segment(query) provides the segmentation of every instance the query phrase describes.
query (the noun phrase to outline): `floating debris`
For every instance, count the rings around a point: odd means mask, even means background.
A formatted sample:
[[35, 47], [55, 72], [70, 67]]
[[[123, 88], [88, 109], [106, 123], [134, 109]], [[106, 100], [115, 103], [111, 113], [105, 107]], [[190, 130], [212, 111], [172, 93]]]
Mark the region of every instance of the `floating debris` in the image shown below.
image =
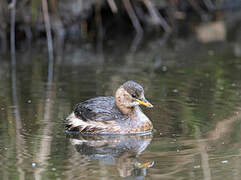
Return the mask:
[[56, 168], [52, 168], [52, 171], [56, 171]]
[[161, 68], [163, 72], [166, 72], [167, 70], [167, 66], [162, 66]]
[[178, 89], [174, 89], [173, 91], [174, 93], [178, 93]]
[[224, 160], [222, 161], [220, 162], [224, 164], [228, 163], [228, 160]]
[[195, 164], [194, 169], [198, 169], [202, 166], [199, 165], [196, 165]]
[[32, 162], [32, 167], [36, 167], [37, 164], [34, 162]]
[[30, 105], [32, 101], [30, 100], [27, 101]]

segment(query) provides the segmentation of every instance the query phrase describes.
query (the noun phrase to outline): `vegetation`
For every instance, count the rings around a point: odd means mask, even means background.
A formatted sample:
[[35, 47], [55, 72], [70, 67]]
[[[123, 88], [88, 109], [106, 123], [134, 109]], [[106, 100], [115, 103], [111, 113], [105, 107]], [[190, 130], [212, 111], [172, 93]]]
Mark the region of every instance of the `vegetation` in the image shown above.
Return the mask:
[[51, 41], [50, 33], [53, 33], [56, 44], [63, 42], [63, 40], [72, 40], [76, 41], [85, 40], [90, 40], [103, 41], [104, 38], [109, 38], [118, 34], [135, 31], [139, 39], [142, 37], [144, 30], [156, 31], [158, 33], [164, 32], [169, 33], [174, 31], [178, 32], [180, 23], [195, 19], [195, 22], [208, 21], [218, 18], [224, 10], [235, 9], [239, 9], [241, 6], [239, 2], [234, 0], [227, 1], [221, 0], [187, 0], [183, 1], [171, 0], [172, 1], [165, 0], [161, 1], [157, 0], [97, 0], [81, 0], [77, 1], [71, 0], [67, 1], [49, 0], [29, 0], [17, 1], [13, 0], [9, 5], [6, 0], [0, 2], [0, 44], [2, 50], [7, 50], [8, 45], [8, 36], [14, 29], [17, 41], [26, 40], [29, 42], [44, 37], [47, 31], [47, 40]]

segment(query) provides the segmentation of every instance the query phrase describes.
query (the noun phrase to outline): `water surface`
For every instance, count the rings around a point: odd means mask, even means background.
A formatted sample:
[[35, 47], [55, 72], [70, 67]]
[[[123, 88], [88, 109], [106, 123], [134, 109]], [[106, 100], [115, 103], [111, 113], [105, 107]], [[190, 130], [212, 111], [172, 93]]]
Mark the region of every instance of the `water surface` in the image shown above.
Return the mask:
[[[133, 54], [128, 52], [126, 47], [108, 48], [103, 52], [98, 52], [88, 47], [66, 46], [61, 54], [56, 54], [54, 67], [48, 70], [48, 58], [45, 50], [34, 48], [26, 52], [18, 51], [16, 55], [16, 67], [11, 65], [11, 57], [1, 55], [0, 81], [0, 179], [134, 179], [206, 179], [239, 179], [241, 172], [241, 150], [240, 128], [241, 122], [240, 97], [241, 89], [241, 59], [235, 51], [236, 45], [232, 42], [223, 42], [203, 44], [192, 38], [184, 39], [180, 39], [161, 45], [158, 41], [150, 43], [143, 47]], [[64, 130], [64, 119], [72, 110], [77, 103], [92, 97], [105, 95], [110, 96], [125, 80], [134, 80], [143, 85], [147, 99], [155, 106], [151, 109], [142, 108], [152, 121], [155, 129], [152, 135], [140, 136], [94, 137], [78, 136], [66, 134]], [[48, 78], [49, 71], [53, 72], [53, 79]]]

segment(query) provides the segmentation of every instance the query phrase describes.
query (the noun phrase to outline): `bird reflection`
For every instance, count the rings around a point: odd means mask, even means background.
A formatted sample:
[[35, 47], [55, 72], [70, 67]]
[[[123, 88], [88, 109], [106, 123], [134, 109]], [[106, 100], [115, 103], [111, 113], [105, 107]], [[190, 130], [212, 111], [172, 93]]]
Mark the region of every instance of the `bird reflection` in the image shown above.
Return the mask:
[[139, 156], [147, 147], [150, 143], [152, 139], [152, 134], [146, 135], [136, 135], [114, 136], [99, 136], [93, 135], [89, 136], [85, 135], [70, 135], [70, 140], [72, 144], [79, 153], [91, 159], [96, 159], [101, 161], [105, 164], [111, 164], [116, 166], [120, 176], [126, 179], [143, 179], [146, 175], [146, 170], [154, 165], [154, 161], [145, 161], [139, 158]]

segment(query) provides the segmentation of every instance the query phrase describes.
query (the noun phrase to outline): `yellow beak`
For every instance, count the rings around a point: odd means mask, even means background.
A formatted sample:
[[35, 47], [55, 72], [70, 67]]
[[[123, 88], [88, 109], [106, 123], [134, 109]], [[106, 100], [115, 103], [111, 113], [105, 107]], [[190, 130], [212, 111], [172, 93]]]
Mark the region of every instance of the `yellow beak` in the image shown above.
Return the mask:
[[142, 99], [135, 99], [140, 103], [138, 104], [143, 105], [147, 107], [151, 108], [154, 106], [152, 104], [145, 99], [141, 100]]

